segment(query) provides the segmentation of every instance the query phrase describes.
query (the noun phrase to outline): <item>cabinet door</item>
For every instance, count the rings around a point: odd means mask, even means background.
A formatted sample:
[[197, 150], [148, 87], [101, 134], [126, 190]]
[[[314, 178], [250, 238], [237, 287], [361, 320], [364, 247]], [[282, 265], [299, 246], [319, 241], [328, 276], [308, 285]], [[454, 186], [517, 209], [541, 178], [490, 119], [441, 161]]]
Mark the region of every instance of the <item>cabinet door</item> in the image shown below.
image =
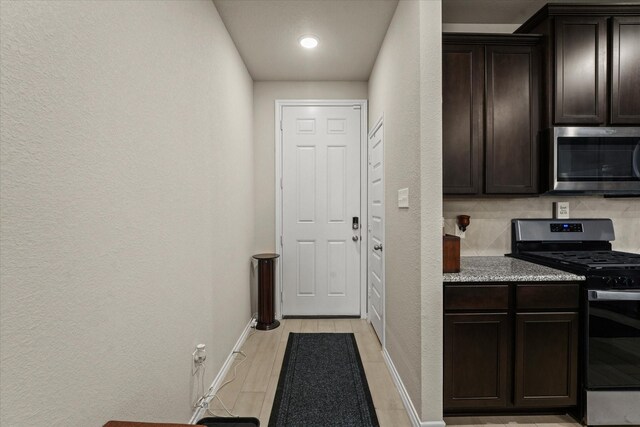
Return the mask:
[[508, 358], [509, 334], [508, 317], [506, 313], [501, 314], [445, 314], [444, 349], [444, 410], [468, 408], [502, 408], [507, 406], [508, 398], [508, 383], [509, 363]]
[[578, 313], [572, 312], [565, 313], [517, 313], [516, 318], [515, 390], [515, 406], [520, 407], [563, 407], [575, 405], [577, 401], [578, 341]]
[[478, 194], [481, 189], [480, 179], [482, 164], [481, 144], [482, 139], [483, 95], [484, 78], [483, 47], [476, 45], [443, 45], [443, 193], [448, 194]]
[[611, 124], [640, 124], [640, 16], [612, 18], [611, 89], [611, 98], [610, 104], [611, 112], [610, 120]]
[[540, 66], [538, 50], [535, 46], [486, 46], [486, 98], [487, 110], [486, 114], [485, 169], [485, 190], [487, 194], [523, 194], [538, 193], [538, 144], [539, 118], [539, 84]]
[[554, 97], [555, 101], [555, 112], [554, 116], [556, 124], [604, 124], [606, 107], [607, 31], [607, 21], [605, 17], [555, 17], [555, 67], [556, 73]]

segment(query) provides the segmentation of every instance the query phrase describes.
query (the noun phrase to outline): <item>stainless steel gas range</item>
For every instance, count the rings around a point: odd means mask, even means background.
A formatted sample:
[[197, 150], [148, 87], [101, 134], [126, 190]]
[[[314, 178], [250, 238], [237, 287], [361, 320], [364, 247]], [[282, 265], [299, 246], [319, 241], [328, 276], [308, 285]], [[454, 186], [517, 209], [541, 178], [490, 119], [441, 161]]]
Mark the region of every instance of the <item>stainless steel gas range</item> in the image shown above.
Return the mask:
[[640, 425], [640, 254], [613, 251], [610, 242], [616, 239], [611, 219], [578, 219], [564, 220], [542, 219], [513, 219], [512, 224], [512, 252], [509, 256], [586, 276], [586, 282], [582, 290], [583, 322], [581, 346], [582, 385], [583, 393], [582, 405], [583, 421], [588, 425]]

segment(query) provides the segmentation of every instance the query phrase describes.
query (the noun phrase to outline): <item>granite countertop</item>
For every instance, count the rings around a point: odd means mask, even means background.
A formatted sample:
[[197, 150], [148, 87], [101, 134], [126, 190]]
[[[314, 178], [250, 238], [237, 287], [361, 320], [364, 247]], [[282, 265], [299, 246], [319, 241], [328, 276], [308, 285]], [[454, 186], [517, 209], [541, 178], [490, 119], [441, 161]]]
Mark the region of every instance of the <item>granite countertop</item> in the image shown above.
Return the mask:
[[466, 282], [510, 282], [517, 281], [526, 282], [569, 281], [584, 281], [585, 277], [509, 257], [501, 256], [479, 256], [475, 257], [461, 257], [461, 273], [443, 273], [443, 280], [445, 283]]

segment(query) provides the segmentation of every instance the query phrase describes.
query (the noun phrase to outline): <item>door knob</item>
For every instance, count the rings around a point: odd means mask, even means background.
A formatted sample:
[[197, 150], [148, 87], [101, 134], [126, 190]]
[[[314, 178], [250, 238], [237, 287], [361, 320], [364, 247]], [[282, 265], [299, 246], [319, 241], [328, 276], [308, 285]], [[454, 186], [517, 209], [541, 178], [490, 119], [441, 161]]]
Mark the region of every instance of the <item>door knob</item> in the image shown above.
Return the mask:
[[373, 249], [376, 250], [382, 251], [382, 244], [376, 244], [378, 245], [374, 245]]
[[356, 242], [360, 239], [359, 238], [357, 235], [353, 235], [355, 236], [352, 236], [352, 240], [355, 242]]

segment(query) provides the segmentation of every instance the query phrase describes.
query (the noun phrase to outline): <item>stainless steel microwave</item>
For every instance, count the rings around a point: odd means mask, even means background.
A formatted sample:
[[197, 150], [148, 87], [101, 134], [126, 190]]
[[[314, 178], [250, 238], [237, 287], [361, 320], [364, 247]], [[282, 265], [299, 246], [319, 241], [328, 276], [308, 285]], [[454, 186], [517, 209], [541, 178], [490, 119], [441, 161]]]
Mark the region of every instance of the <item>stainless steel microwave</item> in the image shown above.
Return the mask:
[[554, 127], [551, 133], [551, 193], [586, 193], [620, 195], [640, 195], [640, 127]]

